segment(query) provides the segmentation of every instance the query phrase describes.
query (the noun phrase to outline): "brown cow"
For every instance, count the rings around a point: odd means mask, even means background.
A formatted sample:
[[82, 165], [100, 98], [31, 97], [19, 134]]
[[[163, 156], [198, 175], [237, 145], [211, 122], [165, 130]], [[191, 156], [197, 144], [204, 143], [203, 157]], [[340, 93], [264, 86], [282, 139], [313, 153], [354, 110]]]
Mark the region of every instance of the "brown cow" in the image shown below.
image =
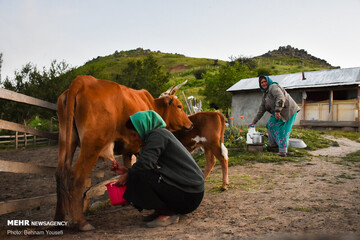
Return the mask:
[[205, 178], [207, 178], [214, 166], [216, 162], [216, 158], [221, 162], [223, 182], [221, 189], [226, 190], [229, 183], [228, 174], [228, 152], [224, 144], [225, 118], [221, 113], [215, 112], [199, 112], [188, 117], [193, 122], [194, 126], [191, 130], [181, 130], [173, 132], [173, 133], [188, 150], [188, 151], [192, 152], [198, 148], [203, 147], [205, 152], [206, 162], [204, 173]]
[[[123, 157], [128, 158], [131, 154], [139, 151], [140, 146], [132, 144], [129, 140], [129, 133], [125, 127], [125, 123], [131, 114], [145, 110], [153, 110], [160, 114], [166, 123], [170, 132], [184, 128], [189, 129], [193, 126], [183, 110], [181, 102], [173, 95], [155, 99], [145, 90], [134, 90], [110, 81], [100, 80], [90, 76], [77, 76], [68, 88], [58, 99], [59, 137], [59, 160], [56, 173], [57, 187], [57, 204], [55, 220], [64, 220], [67, 213], [75, 223], [77, 223], [80, 230], [90, 230], [94, 228], [85, 219], [83, 213], [83, 194], [86, 180], [91, 172], [99, 157], [114, 161], [113, 152], [114, 141], [122, 142]], [[77, 146], [80, 146], [80, 155], [72, 167], [72, 159]]]

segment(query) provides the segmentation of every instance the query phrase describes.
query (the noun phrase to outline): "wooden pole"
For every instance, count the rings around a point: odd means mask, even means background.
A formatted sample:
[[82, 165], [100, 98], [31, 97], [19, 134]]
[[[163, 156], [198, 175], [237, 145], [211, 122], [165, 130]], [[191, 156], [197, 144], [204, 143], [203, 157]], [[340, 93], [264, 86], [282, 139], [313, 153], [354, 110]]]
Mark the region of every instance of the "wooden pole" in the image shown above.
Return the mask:
[[183, 91], [182, 90], [182, 94], [184, 98], [186, 104], [189, 111], [189, 114], [193, 114], [191, 112], [191, 110], [188, 103], [185, 95]]
[[306, 101], [307, 95], [305, 90], [303, 90], [302, 95], [302, 120], [306, 120], [305, 117], [306, 116], [305, 113]]
[[24, 131], [23, 135], [24, 137], [24, 148], [28, 147], [27, 146], [27, 135]]
[[360, 131], [360, 87], [358, 87], [358, 92], [357, 90], [358, 94], [357, 100], [358, 110], [358, 119], [357, 120], [359, 124], [358, 131], [359, 133]]
[[333, 119], [332, 113], [333, 113], [332, 107], [333, 105], [333, 90], [330, 90], [329, 99], [329, 121], [332, 121]]
[[15, 135], [15, 149], [18, 149], [18, 133], [16, 130]]

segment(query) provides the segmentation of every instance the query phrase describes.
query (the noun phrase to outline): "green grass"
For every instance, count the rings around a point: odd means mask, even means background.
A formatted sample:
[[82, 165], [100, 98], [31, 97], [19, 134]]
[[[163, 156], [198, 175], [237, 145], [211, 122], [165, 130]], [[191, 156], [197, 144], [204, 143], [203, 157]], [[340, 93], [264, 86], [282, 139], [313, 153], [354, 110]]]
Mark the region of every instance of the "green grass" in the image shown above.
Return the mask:
[[[246, 149], [246, 140], [247, 128], [243, 127], [227, 127], [225, 131], [225, 145], [228, 149], [229, 154], [229, 166], [243, 165], [249, 163], [254, 163], [258, 162], [263, 163], [269, 163], [282, 164], [286, 162], [299, 162], [308, 160], [311, 155], [309, 152], [315, 150], [332, 146], [340, 146], [336, 141], [325, 138], [325, 135], [333, 135], [337, 137], [346, 137], [352, 140], [357, 140], [360, 134], [357, 133], [325, 131], [298, 129], [293, 129], [291, 133], [291, 138], [298, 138], [303, 140], [307, 145], [307, 147], [303, 149], [298, 149], [289, 147], [287, 151], [291, 154], [286, 157], [280, 157], [275, 153], [269, 152], [264, 148], [264, 152], [248, 152]], [[338, 164], [348, 165], [350, 164], [360, 167], [360, 149], [359, 151], [349, 154], [341, 160]], [[194, 157], [200, 167], [204, 167], [206, 163], [205, 157], [203, 151], [198, 151], [198, 153], [194, 155]], [[261, 132], [266, 133], [266, 129], [261, 127], [256, 129]], [[268, 144], [268, 139], [265, 137], [265, 144]]]
[[324, 137], [325, 133], [329, 133], [327, 132], [314, 130], [304, 129], [292, 129], [291, 136], [291, 138], [297, 138], [303, 140], [307, 145], [307, 150], [314, 150], [322, 148], [326, 148], [332, 146], [339, 146], [339, 145], [336, 141], [330, 140]]
[[260, 57], [262, 58], [257, 57], [253, 58], [257, 61], [258, 67], [259, 68], [264, 68], [269, 70], [272, 76], [273, 75], [277, 75], [293, 73], [301, 72], [316, 71], [327, 69], [331, 68], [323, 66], [317, 62], [316, 62], [309, 60], [305, 60], [283, 56], [278, 56], [280, 57], [274, 57], [268, 58]]
[[326, 132], [326, 134], [334, 136], [335, 138], [339, 138], [344, 137], [350, 139], [350, 140], [360, 142], [360, 132], [347, 132], [339, 131], [341, 132], [337, 131], [328, 131], [330, 132]]
[[348, 154], [339, 161], [335, 162], [338, 164], [346, 166], [355, 167], [360, 168], [360, 150], [358, 150], [358, 151]]
[[344, 157], [343, 158], [344, 161], [351, 162], [360, 162], [360, 150], [349, 154], [348, 154]]

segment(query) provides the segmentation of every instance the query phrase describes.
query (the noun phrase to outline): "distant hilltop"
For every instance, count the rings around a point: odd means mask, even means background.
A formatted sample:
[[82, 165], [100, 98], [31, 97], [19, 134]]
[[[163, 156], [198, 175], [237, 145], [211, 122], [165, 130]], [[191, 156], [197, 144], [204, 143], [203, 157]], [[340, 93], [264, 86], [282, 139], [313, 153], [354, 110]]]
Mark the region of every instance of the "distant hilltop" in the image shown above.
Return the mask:
[[285, 46], [280, 46], [277, 50], [269, 51], [266, 53], [258, 57], [267, 58], [271, 58], [286, 57], [297, 58], [303, 60], [308, 60], [313, 61], [319, 63], [319, 65], [326, 67], [332, 67], [328, 62], [322, 59], [313, 56], [303, 49], [298, 49], [293, 47], [289, 45]]

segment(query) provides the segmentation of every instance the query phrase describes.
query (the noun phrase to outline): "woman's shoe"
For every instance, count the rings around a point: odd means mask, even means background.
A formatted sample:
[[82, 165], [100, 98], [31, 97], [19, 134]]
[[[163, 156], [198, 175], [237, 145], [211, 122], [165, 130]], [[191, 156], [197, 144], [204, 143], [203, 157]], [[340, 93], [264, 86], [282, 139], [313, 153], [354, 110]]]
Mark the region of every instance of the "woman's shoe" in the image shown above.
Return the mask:
[[271, 146], [267, 146], [266, 148], [268, 152], [278, 152], [279, 150], [277, 145], [269, 145]]
[[150, 228], [162, 227], [167, 226], [176, 223], [180, 222], [179, 221], [179, 215], [171, 215], [168, 219], [164, 220], [161, 220], [161, 218], [162, 216], [157, 217], [156, 219], [150, 222], [146, 223], [146, 226]]
[[278, 153], [278, 156], [282, 157], [286, 157], [288, 155], [285, 153]]
[[159, 213], [158, 214], [155, 210], [154, 212], [148, 215], [143, 217], [143, 221], [146, 222], [150, 222], [159, 217], [160, 216]]

